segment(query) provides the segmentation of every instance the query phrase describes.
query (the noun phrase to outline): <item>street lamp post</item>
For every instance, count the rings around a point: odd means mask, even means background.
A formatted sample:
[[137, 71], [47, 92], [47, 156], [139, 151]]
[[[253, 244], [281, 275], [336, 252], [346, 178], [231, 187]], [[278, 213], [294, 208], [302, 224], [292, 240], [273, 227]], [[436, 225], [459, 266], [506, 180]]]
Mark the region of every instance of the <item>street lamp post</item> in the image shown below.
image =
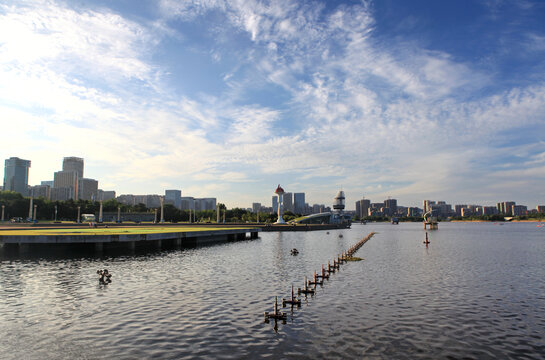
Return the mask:
[[160, 197], [161, 214], [161, 218], [160, 222], [163, 223], [164, 223], [164, 198], [162, 197]]
[[28, 218], [32, 220], [33, 203], [33, 197], [30, 197], [30, 202], [29, 209]]
[[5, 205], [2, 205], [1, 208], [1, 221], [4, 222], [4, 217]]
[[33, 212], [33, 216], [32, 220], [35, 221], [37, 220], [37, 206], [38, 205], [34, 204]]
[[78, 211], [77, 216], [77, 222], [79, 225], [80, 221], [80, 216], [81, 208], [79, 205], [77, 208]]
[[57, 222], [57, 205], [55, 205], [54, 208], [54, 221]]

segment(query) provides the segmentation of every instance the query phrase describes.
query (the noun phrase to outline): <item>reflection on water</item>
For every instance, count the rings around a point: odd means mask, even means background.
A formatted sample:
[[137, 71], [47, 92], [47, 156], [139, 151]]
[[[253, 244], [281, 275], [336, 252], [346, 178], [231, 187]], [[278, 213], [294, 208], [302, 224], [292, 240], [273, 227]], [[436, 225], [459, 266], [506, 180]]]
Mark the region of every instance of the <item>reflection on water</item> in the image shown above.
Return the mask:
[[[545, 352], [545, 230], [532, 224], [442, 224], [439, 231], [429, 231], [430, 246], [423, 245], [424, 233], [421, 224], [382, 224], [354, 225], [352, 229], [327, 232], [261, 233], [259, 239], [197, 248], [126, 255], [120, 254], [53, 255], [22, 258], [3, 256], [0, 266], [0, 353], [3, 359], [36, 358], [44, 359], [169, 358], [356, 358], [376, 356], [383, 358], [506, 358], [541, 358]], [[379, 232], [355, 254], [366, 260], [345, 264], [311, 296], [304, 297], [301, 308], [284, 308], [288, 315], [286, 324], [263, 323], [263, 311], [272, 311], [274, 296], [288, 297], [291, 285], [302, 288], [304, 279], [371, 231]], [[95, 271], [105, 267], [113, 274], [112, 284], [99, 285]], [[292, 247], [300, 251], [298, 256], [289, 255]]]

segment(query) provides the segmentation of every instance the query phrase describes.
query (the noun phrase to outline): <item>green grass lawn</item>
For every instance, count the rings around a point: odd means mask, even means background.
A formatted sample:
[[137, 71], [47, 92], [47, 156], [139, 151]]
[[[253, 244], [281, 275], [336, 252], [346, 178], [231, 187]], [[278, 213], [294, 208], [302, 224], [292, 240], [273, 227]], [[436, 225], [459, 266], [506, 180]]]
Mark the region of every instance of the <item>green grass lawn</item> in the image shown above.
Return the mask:
[[176, 227], [172, 226], [166, 227], [154, 227], [116, 227], [106, 228], [102, 227], [96, 228], [59, 229], [42, 229], [8, 230], [4, 230], [0, 231], [0, 236], [9, 236], [13, 235], [26, 236], [42, 236], [47, 235], [51, 236], [64, 235], [118, 235], [168, 233], [183, 232], [195, 232], [210, 231], [229, 230], [246, 229], [246, 227], [227, 227], [223, 228], [219, 227], [202, 227], [182, 226]]

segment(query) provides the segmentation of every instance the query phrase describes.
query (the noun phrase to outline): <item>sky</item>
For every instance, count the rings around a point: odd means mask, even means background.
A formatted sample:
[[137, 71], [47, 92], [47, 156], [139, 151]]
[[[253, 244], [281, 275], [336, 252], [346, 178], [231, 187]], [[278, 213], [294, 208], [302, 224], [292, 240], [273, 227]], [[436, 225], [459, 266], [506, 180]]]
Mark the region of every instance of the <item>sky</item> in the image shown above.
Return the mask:
[[396, 197], [400, 206], [421, 206], [424, 199], [443, 200], [447, 203], [493, 205], [501, 201], [512, 201], [534, 207], [545, 202], [545, 2], [520, 0], [377, 0], [373, 1], [131, 0], [61, 1], [53, 0], [0, 0], [0, 158], [16, 157], [32, 161], [29, 177], [31, 186], [53, 178], [53, 172], [61, 169], [65, 155], [85, 158], [85, 176], [99, 180], [99, 188], [123, 194], [164, 194], [165, 189], [182, 189], [182, 196], [213, 197], [230, 207], [250, 207], [253, 201], [271, 207], [271, 196], [279, 183], [287, 192], [306, 192], [306, 202], [331, 205], [338, 190], [345, 190], [348, 210], [364, 196], [374, 202]]

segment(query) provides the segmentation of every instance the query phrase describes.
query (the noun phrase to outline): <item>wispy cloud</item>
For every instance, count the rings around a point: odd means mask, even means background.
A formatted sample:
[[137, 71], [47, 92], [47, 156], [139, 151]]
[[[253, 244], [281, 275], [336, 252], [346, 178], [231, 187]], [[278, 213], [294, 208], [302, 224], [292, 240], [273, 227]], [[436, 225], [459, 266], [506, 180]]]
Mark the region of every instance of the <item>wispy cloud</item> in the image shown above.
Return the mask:
[[[245, 206], [232, 194], [246, 192], [248, 183], [257, 184], [245, 198], [264, 202], [270, 198], [269, 187], [281, 180], [300, 188], [287, 190], [306, 191], [310, 202], [328, 202], [341, 185], [350, 196], [396, 196], [407, 202], [418, 203], [424, 197], [459, 194], [461, 198], [487, 193], [484, 202], [509, 187], [500, 184], [503, 177], [513, 184], [517, 173], [539, 180], [543, 178], [543, 138], [524, 144], [532, 151], [522, 151], [523, 145], [496, 146], [506, 132], [535, 127], [535, 131], [544, 131], [545, 84], [534, 79], [508, 88], [494, 89], [496, 69], [488, 71], [446, 51], [429, 48], [407, 35], [406, 39], [379, 40], [372, 2], [338, 5], [317, 2], [281, 1], [160, 1], [159, 18], [132, 20], [108, 8], [91, 8], [44, 0], [0, 6], [0, 116], [6, 146], [0, 152], [4, 157], [19, 156], [33, 159], [31, 182], [48, 179], [59, 166], [61, 157], [76, 154], [97, 165], [95, 177], [123, 193], [162, 192], [162, 187], [182, 187], [185, 195], [219, 196], [212, 191], [223, 191], [235, 205]], [[211, 78], [225, 87], [213, 93], [193, 92], [189, 79], [177, 86], [176, 61], [185, 63], [190, 55], [214, 65], [207, 69]], [[517, 161], [518, 166], [501, 169], [493, 166], [504, 156], [519, 151], [527, 155], [529, 161]], [[543, 35], [537, 31], [525, 35], [531, 51], [539, 51]], [[211, 22], [196, 40], [192, 40], [191, 25]], [[495, 182], [496, 192], [486, 190], [490, 182]], [[165, 55], [170, 61], [159, 61]], [[101, 167], [111, 171], [98, 172]]]

